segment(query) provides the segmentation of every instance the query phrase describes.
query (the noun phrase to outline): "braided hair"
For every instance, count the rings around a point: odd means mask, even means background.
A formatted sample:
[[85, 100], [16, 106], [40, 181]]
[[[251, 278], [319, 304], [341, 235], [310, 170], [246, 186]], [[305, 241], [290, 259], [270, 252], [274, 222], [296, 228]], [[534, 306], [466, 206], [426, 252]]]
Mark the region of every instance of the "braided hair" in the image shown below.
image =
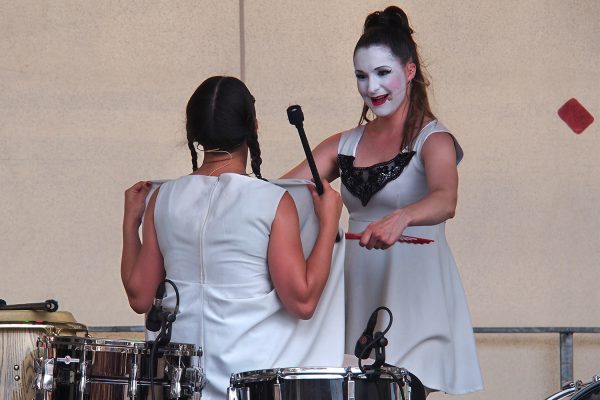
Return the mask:
[[198, 168], [196, 144], [200, 145], [206, 150], [232, 151], [244, 143], [247, 143], [250, 153], [252, 170], [256, 177], [263, 179], [260, 170], [262, 162], [257, 132], [254, 98], [244, 83], [237, 78], [222, 76], [214, 76], [204, 81], [196, 90], [188, 102], [186, 110], [186, 127], [188, 147], [191, 153], [193, 172]]
[[[355, 46], [354, 55], [358, 49], [374, 46], [384, 46], [389, 48], [394, 56], [400, 60], [401, 64], [414, 63], [416, 67], [415, 77], [411, 81], [411, 87], [407, 117], [403, 129], [404, 133], [400, 149], [412, 148], [417, 135], [426, 118], [436, 118], [430, 108], [427, 92], [427, 88], [430, 84], [426, 71], [422, 68], [417, 46], [412, 36], [414, 32], [409, 23], [406, 13], [398, 7], [390, 6], [381, 11], [370, 13], [365, 20], [363, 33]], [[368, 106], [364, 104], [359, 124], [370, 121], [367, 116]]]

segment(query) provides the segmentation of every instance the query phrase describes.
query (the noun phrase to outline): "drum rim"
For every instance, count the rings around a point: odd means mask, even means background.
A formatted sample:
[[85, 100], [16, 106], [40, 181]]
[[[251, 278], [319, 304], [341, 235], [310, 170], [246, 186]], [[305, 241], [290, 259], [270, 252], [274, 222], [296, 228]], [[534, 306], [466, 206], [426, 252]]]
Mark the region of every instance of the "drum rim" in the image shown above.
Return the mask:
[[103, 338], [88, 336], [64, 335], [46, 335], [43, 339], [50, 344], [62, 345], [65, 344], [79, 344], [93, 346], [113, 347], [117, 348], [120, 347], [133, 348], [146, 346], [146, 342], [142, 340], [132, 339], [108, 338]]
[[[69, 346], [76, 345], [84, 348], [84, 351], [113, 352], [126, 353], [149, 353], [151, 350], [150, 342], [139, 339], [107, 338], [101, 337], [66, 335], [45, 335], [41, 340], [45, 343], [47, 347], [56, 348], [64, 346]], [[202, 352], [200, 348], [195, 344], [183, 343], [170, 343], [161, 347], [161, 354], [169, 356], [201, 356]]]
[[[409, 371], [404, 368], [393, 366], [384, 366], [380, 367], [380, 373], [391, 375], [402, 375], [403, 372], [407, 372]], [[363, 376], [366, 374], [358, 367], [350, 367], [349, 366], [348, 371], [353, 377], [358, 376]]]
[[[287, 367], [283, 368], [262, 369], [243, 371], [232, 373], [235, 375], [248, 375], [265, 374], [270, 372], [274, 374], [279, 373], [288, 374], [286, 373], [297, 374], [303, 374], [320, 373], [345, 374], [349, 372], [353, 374], [363, 374], [359, 367]], [[384, 372], [401, 372], [406, 369], [400, 367], [392, 366], [384, 366], [380, 368]]]
[[291, 375], [339, 375], [342, 379], [347, 373], [347, 368], [339, 367], [288, 367], [284, 368], [261, 369], [231, 373], [232, 380], [238, 380], [251, 378], [256, 379], [269, 379], [277, 377], [285, 377]]
[[296, 374], [325, 374], [329, 373], [331, 374], [338, 373], [341, 375], [345, 375], [347, 369], [343, 367], [288, 367], [284, 368], [270, 368], [250, 370], [248, 371], [235, 372], [231, 375], [246, 376], [265, 375], [270, 374], [274, 376], [278, 374], [289, 374], [287, 373]]

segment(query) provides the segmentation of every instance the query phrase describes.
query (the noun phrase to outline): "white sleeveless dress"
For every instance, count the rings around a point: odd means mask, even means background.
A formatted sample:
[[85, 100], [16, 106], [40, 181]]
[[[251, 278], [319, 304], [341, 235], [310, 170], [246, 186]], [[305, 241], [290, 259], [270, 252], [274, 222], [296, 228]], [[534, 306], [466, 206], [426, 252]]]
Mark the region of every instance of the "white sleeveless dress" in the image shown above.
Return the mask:
[[[425, 386], [452, 394], [461, 394], [481, 390], [483, 386], [469, 312], [459, 274], [445, 236], [445, 223], [432, 226], [410, 226], [403, 234], [435, 240], [432, 244], [420, 245], [398, 243], [386, 250], [368, 250], [359, 246], [357, 239], [346, 243], [346, 268], [345, 273], [347, 306], [346, 352], [352, 354], [357, 340], [363, 331], [372, 312], [379, 306], [387, 306], [393, 312], [393, 324], [386, 336], [389, 341], [386, 351], [386, 362], [407, 369], [421, 379]], [[366, 206], [342, 184], [341, 194], [350, 214], [349, 232], [360, 233], [372, 222], [423, 198], [428, 192], [421, 152], [423, 144], [434, 132], [448, 132], [444, 126], [435, 120], [425, 126], [419, 134], [414, 147], [415, 153], [401, 173], [370, 197]], [[338, 150], [339, 155], [353, 156], [364, 131], [364, 125], [341, 134]], [[387, 313], [380, 311], [376, 331], [382, 331], [388, 323]], [[464, 156], [459, 144], [455, 141], [458, 163]]]
[[[316, 365], [341, 365], [343, 358], [343, 243], [335, 249], [338, 262], [333, 265], [328, 284], [313, 319], [306, 321], [297, 320], [285, 310], [271, 282], [267, 264], [267, 250], [272, 221], [285, 189], [273, 184], [245, 176], [225, 173], [217, 177], [191, 175], [161, 183], [154, 214], [156, 231], [167, 277], [177, 284], [180, 294], [180, 307], [172, 332], [172, 342], [201, 345], [204, 352], [201, 363], [208, 382], [202, 393], [203, 400], [224, 399], [231, 373], [271, 368]], [[301, 191], [299, 198], [312, 201], [304, 183], [292, 182], [290, 192]], [[174, 309], [176, 297], [168, 284], [163, 306]], [[340, 317], [325, 318], [331, 310]], [[153, 333], [147, 332], [147, 338], [153, 338]], [[324, 332], [329, 332], [331, 336], [324, 337]]]

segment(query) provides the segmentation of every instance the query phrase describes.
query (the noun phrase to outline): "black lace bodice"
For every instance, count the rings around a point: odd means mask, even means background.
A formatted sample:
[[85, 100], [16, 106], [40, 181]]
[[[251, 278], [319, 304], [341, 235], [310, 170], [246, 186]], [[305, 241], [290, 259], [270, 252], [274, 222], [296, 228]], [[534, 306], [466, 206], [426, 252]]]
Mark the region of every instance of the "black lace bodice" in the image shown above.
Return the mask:
[[400, 153], [391, 160], [368, 167], [354, 167], [353, 164], [355, 157], [350, 155], [338, 154], [338, 162], [341, 180], [348, 191], [361, 200], [362, 205], [365, 207], [373, 195], [382, 189], [385, 185], [399, 176], [410, 161], [416, 152], [412, 151]]

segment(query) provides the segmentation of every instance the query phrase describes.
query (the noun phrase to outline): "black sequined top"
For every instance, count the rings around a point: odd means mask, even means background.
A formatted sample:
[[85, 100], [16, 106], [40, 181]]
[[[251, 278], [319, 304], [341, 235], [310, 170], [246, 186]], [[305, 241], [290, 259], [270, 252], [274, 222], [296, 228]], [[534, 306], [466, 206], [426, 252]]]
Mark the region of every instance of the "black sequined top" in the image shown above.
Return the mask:
[[399, 176], [410, 161], [416, 152], [412, 151], [400, 153], [391, 160], [368, 167], [355, 167], [353, 164], [355, 157], [350, 155], [338, 154], [338, 162], [341, 180], [348, 191], [361, 200], [362, 205], [365, 207], [373, 195]]

